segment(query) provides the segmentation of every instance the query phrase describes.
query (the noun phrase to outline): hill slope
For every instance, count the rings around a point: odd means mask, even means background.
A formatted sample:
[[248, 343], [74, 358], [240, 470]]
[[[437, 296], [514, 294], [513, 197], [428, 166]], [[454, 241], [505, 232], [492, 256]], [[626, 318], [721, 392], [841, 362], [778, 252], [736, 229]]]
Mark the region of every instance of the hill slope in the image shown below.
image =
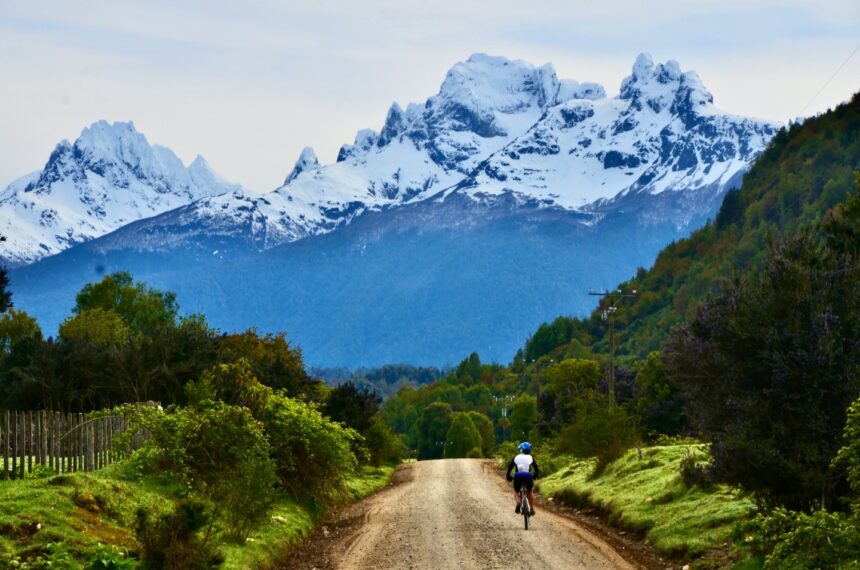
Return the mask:
[[[697, 301], [702, 300], [725, 280], [757, 266], [762, 260], [769, 240], [817, 223], [831, 207], [840, 202], [854, 189], [853, 172], [860, 170], [860, 96], [859, 92], [849, 101], [828, 112], [779, 132], [748, 172], [739, 191], [728, 193], [715, 221], [661, 251], [650, 270], [640, 269], [634, 278], [619, 285], [625, 291], [638, 290], [639, 296], [632, 302], [622, 303], [617, 314], [617, 328], [624, 331], [619, 340], [618, 354], [639, 357], [659, 349], [670, 328], [692, 313]], [[599, 352], [607, 352], [607, 327], [600, 317], [603, 307], [599, 307], [585, 320], [561, 318], [539, 327], [528, 344], [525, 356], [531, 359], [556, 350], [579, 350], [582, 345]], [[573, 339], [577, 340], [576, 347], [566, 346]]]

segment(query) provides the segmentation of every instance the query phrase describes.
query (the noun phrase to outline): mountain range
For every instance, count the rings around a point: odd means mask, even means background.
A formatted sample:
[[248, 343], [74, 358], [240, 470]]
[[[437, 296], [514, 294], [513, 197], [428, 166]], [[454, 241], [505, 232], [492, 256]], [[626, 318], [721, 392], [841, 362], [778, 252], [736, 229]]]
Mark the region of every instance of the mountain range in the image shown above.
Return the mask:
[[381, 130], [359, 130], [353, 143], [341, 146], [336, 163], [321, 165], [312, 149], [305, 148], [280, 187], [260, 196], [223, 180], [200, 157], [186, 168], [168, 149], [150, 145], [131, 123], [95, 123], [73, 143], [60, 142], [42, 171], [15, 181], [0, 196], [1, 232], [9, 236], [0, 253], [11, 266], [16, 304], [35, 315], [49, 332], [67, 315], [77, 288], [107, 271], [123, 268], [154, 286], [175, 290], [185, 311], [204, 312], [215, 327], [287, 330], [312, 364], [331, 366], [367, 366], [393, 362], [439, 365], [455, 361], [478, 346], [484, 359], [509, 358], [527, 331], [556, 314], [584, 314], [591, 306], [587, 287], [608, 287], [651, 263], [663, 245], [688, 234], [716, 212], [725, 191], [735, 185], [779, 128], [773, 123], [729, 115], [714, 108], [713, 98], [693, 71], [682, 71], [677, 61], [655, 64], [648, 55], [639, 55], [616, 97], [608, 97], [602, 85], [558, 79], [553, 68], [478, 53], [449, 70], [438, 93], [421, 104], [391, 105]]

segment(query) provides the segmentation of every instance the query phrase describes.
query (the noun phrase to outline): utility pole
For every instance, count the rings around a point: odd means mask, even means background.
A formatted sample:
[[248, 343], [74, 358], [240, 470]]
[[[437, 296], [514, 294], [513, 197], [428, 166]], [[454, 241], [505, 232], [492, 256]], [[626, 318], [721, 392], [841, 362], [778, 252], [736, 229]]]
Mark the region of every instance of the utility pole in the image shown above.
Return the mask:
[[615, 378], [615, 336], [614, 317], [619, 303], [626, 298], [633, 298], [637, 296], [637, 290], [626, 293], [620, 289], [613, 291], [606, 290], [602, 291], [597, 291], [589, 290], [588, 295], [601, 296], [601, 303], [606, 300], [606, 306], [601, 314], [601, 318], [608, 323], [609, 331], [609, 365], [608, 386], [610, 407], [614, 407], [616, 403]]

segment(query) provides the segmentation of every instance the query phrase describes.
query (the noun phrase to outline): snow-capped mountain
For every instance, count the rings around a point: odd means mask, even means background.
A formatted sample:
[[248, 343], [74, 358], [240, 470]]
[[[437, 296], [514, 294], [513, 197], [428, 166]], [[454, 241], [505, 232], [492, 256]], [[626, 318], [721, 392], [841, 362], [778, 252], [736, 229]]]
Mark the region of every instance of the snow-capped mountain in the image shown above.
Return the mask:
[[101, 236], [134, 221], [156, 215], [203, 198], [241, 191], [239, 186], [226, 181], [213, 171], [203, 157], [198, 156], [187, 168], [171, 150], [148, 142], [132, 123], [99, 121], [86, 128], [72, 145], [66, 139], [57, 145], [43, 170], [15, 180], [0, 195], [0, 233], [8, 237], [0, 252], [0, 258], [13, 265], [30, 263], [79, 243]]
[[[459, 186], [470, 193], [483, 196], [512, 192], [556, 206], [594, 212], [605, 212], [629, 195], [692, 192], [707, 189], [718, 192], [725, 190], [763, 149], [778, 128], [776, 124], [724, 114], [713, 106], [713, 97], [693, 71], [683, 72], [675, 60], [655, 65], [650, 56], [641, 53], [634, 64], [632, 74], [623, 80], [619, 96], [612, 98], [583, 99], [571, 98], [552, 107], [528, 131], [484, 162]], [[682, 227], [688, 223], [690, 211], [686, 209], [675, 222]]]
[[714, 210], [724, 189], [737, 184], [741, 175], [778, 129], [773, 123], [729, 115], [719, 111], [695, 72], [683, 71], [675, 60], [655, 65], [649, 55], [639, 55], [618, 96], [609, 98], [601, 85], [559, 79], [551, 65], [536, 67], [522, 61], [477, 54], [449, 70], [438, 93], [421, 104], [391, 105], [381, 131], [366, 129], [357, 132], [354, 143], [343, 145], [334, 164], [321, 165], [312, 149], [305, 148], [281, 187], [259, 198], [240, 193], [206, 198], [158, 221], [176, 228], [204, 226], [221, 234], [244, 238], [262, 249], [335, 230], [363, 214], [462, 194], [488, 206], [503, 195], [511, 195], [515, 201], [587, 214], [586, 223], [595, 223], [612, 211], [637, 210], [643, 223], [670, 222], [681, 228]]
[[[421, 104], [391, 105], [381, 130], [359, 130], [352, 144], [342, 145], [336, 162], [322, 165], [311, 148], [305, 148], [279, 188], [259, 196], [228, 185], [198, 184], [201, 196], [180, 193], [175, 206], [155, 216], [135, 209], [136, 221], [10, 273], [16, 303], [36, 315], [45, 330], [54, 330], [72, 307], [75, 291], [109, 271], [124, 269], [152, 286], [175, 292], [184, 311], [204, 313], [211, 325], [227, 330], [288, 331], [312, 365], [355, 366], [400, 362], [436, 365], [455, 362], [474, 349], [487, 359], [507, 360], [534, 327], [561, 314], [586, 315], [595, 302], [585, 291], [617, 285], [640, 267], [648, 267], [665, 244], [683, 237], [717, 212], [723, 192], [735, 185], [778, 127], [770, 123], [719, 112], [698, 76], [672, 61], [655, 65], [647, 55], [640, 55], [617, 95], [609, 98], [600, 85], [558, 79], [553, 68], [479, 54], [451, 68], [437, 93]], [[73, 204], [82, 195], [70, 174], [51, 186], [49, 169], [11, 185], [1, 200], [21, 200], [41, 188], [72, 188]], [[75, 151], [64, 151], [63, 172], [86, 172], [77, 178], [103, 180], [103, 193], [131, 194], [77, 164]], [[76, 211], [84, 223], [98, 218], [96, 208]], [[147, 185], [147, 199], [164, 195], [151, 190]]]

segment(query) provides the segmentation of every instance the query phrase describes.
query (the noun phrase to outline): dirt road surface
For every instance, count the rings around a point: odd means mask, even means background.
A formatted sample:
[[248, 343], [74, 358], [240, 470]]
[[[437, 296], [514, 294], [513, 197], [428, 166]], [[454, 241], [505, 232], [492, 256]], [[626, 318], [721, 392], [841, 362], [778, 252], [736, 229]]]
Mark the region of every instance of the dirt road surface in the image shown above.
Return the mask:
[[395, 476], [401, 479], [399, 483], [343, 511], [323, 529], [326, 540], [319, 540], [294, 553], [278, 568], [330, 570], [411, 569], [496, 569], [575, 570], [631, 569], [637, 567], [628, 563], [608, 544], [572, 520], [541, 510], [530, 521], [529, 531], [524, 530], [522, 516], [515, 515], [513, 494], [487, 461], [471, 459], [447, 459], [402, 465]]

